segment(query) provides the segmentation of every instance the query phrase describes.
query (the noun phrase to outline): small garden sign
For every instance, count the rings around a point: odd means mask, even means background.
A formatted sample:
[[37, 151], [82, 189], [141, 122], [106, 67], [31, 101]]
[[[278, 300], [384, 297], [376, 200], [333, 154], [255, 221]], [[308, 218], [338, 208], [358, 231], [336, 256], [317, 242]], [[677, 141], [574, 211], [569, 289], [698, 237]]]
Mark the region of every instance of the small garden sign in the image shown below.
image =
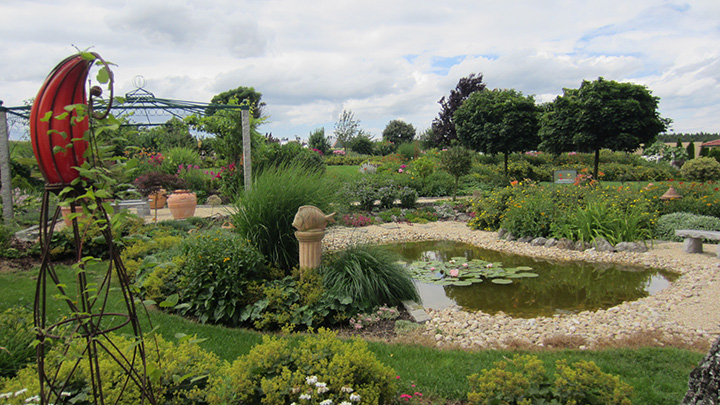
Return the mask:
[[555, 170], [554, 173], [554, 183], [559, 184], [572, 184], [575, 182], [577, 173], [575, 170]]

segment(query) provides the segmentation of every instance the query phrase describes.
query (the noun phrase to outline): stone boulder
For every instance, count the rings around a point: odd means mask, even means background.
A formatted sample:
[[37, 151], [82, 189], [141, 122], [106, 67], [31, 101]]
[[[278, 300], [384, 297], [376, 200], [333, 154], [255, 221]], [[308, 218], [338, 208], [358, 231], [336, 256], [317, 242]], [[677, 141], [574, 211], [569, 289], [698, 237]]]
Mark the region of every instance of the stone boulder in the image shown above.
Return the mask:
[[613, 252], [615, 251], [615, 247], [606, 240], [606, 239], [602, 237], [598, 237], [593, 241], [592, 246], [596, 251], [605, 252]]
[[543, 237], [539, 237], [530, 241], [530, 244], [533, 246], [545, 246], [546, 242], [547, 244], [547, 239]]
[[553, 247], [557, 245], [558, 244], [558, 240], [554, 238], [550, 238], [546, 240], [545, 247]]
[[647, 247], [644, 243], [640, 242], [619, 242], [615, 247], [616, 252], [625, 252], [644, 253], [648, 251]]
[[569, 250], [573, 250], [575, 246], [574, 242], [566, 238], [562, 238], [557, 242], [556, 246], [560, 249]]
[[683, 400], [682, 404], [700, 404], [705, 405], [720, 404], [720, 336], [712, 346], [709, 352], [698, 365], [690, 374], [688, 386], [688, 390]]

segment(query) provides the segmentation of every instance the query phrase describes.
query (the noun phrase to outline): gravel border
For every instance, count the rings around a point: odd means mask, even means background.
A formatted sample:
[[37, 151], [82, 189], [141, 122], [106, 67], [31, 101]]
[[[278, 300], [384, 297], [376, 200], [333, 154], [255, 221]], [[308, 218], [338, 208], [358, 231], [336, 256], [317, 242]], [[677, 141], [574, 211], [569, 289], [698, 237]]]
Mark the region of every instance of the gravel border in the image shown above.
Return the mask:
[[609, 309], [528, 319], [511, 317], [502, 313], [491, 315], [481, 312], [465, 312], [456, 307], [440, 310], [426, 309], [431, 320], [425, 324], [423, 335], [436, 346], [469, 349], [504, 348], [569, 348], [586, 349], [606, 347], [649, 346], [676, 346], [706, 350], [720, 331], [720, 277], [718, 273], [720, 262], [714, 253], [714, 245], [707, 245], [702, 254], [688, 254], [683, 252], [682, 243], [668, 242], [654, 243], [646, 253], [579, 251], [562, 250], [555, 247], [540, 247], [521, 242], [500, 240], [495, 232], [472, 230], [463, 222], [445, 221], [426, 224], [384, 224], [358, 228], [330, 227], [322, 243], [326, 249], [339, 249], [351, 244], [366, 243], [384, 244], [411, 241], [436, 240], [454, 240], [493, 250], [553, 260], [576, 260], [594, 262], [609, 262], [642, 266], [672, 271], [681, 274], [680, 278], [663, 290], [651, 296], [618, 305]]

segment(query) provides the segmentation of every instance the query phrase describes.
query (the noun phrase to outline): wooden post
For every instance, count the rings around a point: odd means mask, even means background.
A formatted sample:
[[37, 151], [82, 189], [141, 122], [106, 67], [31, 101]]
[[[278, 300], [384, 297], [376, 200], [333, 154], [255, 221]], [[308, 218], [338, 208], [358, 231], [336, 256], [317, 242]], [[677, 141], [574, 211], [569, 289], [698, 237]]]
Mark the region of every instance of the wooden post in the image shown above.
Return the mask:
[[249, 108], [249, 104], [245, 103], [241, 106], [242, 133], [243, 143], [243, 161], [244, 183], [245, 192], [251, 191], [251, 136], [250, 131]]
[[9, 149], [9, 133], [7, 121], [7, 114], [6, 110], [2, 105], [2, 101], [0, 101], [0, 178], [3, 213], [3, 217], [6, 223], [14, 218], [13, 209], [11, 175]]

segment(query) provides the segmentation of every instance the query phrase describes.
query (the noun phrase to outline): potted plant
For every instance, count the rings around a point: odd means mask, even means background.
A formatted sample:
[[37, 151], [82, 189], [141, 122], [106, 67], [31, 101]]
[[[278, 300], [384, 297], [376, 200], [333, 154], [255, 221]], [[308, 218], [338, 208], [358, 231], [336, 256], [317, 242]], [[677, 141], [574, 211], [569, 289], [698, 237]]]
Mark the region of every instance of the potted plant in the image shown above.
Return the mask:
[[167, 199], [167, 190], [173, 190], [177, 188], [181, 188], [185, 186], [185, 181], [174, 175], [160, 172], [148, 172], [135, 179], [134, 184], [141, 195], [152, 198], [150, 203], [150, 207], [155, 209], [155, 218], [157, 218], [157, 209], [163, 208]]

